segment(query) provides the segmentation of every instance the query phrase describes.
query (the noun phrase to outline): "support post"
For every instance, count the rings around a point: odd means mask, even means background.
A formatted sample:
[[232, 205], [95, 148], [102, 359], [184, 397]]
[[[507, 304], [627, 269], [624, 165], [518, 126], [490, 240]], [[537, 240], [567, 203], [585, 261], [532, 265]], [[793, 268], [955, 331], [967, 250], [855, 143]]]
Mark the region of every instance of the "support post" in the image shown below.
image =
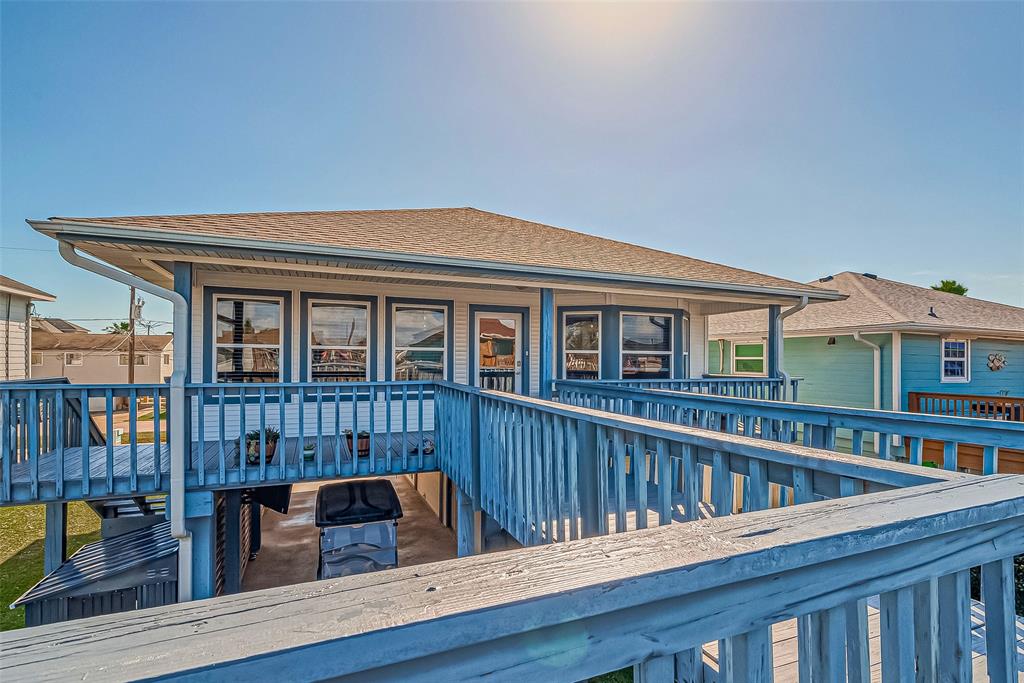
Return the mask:
[[776, 304], [768, 306], [767, 363], [767, 375], [771, 378], [776, 378], [780, 377], [781, 364], [782, 338], [782, 330], [780, 318], [781, 306]]
[[457, 548], [459, 557], [464, 557], [476, 554], [479, 550], [480, 540], [482, 536], [481, 529], [481, 516], [474, 508], [472, 498], [456, 486], [455, 495], [457, 507]]
[[579, 498], [581, 523], [581, 534], [583, 538], [604, 535], [607, 519], [602, 519], [600, 482], [599, 452], [595, 425], [589, 422], [579, 421], [577, 425], [577, 482]]
[[250, 521], [251, 526], [250, 535], [250, 557], [254, 557], [261, 550], [261, 504], [255, 500], [250, 503], [251, 508]]
[[185, 526], [190, 535], [192, 547], [191, 558], [191, 594], [188, 599], [192, 600], [213, 597], [215, 592], [216, 514], [213, 491], [190, 491], [185, 493]]
[[237, 489], [224, 490], [225, 502], [224, 550], [224, 594], [234, 594], [240, 592], [241, 588], [241, 490]]
[[46, 503], [45, 509], [44, 576], [56, 570], [67, 558], [67, 503]]
[[539, 350], [540, 354], [539, 365], [539, 397], [549, 401], [552, 397], [552, 384], [554, 380], [554, 340], [556, 327], [555, 322], [554, 297], [553, 288], [540, 288], [540, 341]]

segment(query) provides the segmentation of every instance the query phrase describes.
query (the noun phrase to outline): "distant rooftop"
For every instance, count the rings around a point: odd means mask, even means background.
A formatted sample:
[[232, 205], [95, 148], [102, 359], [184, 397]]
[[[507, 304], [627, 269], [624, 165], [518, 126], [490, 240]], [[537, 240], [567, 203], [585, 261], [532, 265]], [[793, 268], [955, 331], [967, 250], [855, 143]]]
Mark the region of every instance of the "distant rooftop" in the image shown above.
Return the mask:
[[35, 328], [54, 333], [67, 333], [80, 332], [89, 333], [88, 328], [64, 319], [52, 317], [34, 317], [31, 325]]
[[[128, 345], [128, 334], [98, 334], [77, 332], [63, 333], [53, 333], [42, 330], [38, 330], [32, 334], [32, 351], [60, 350], [73, 351], [127, 351]], [[172, 335], [136, 335], [136, 352], [160, 351], [167, 347], [172, 341]]]
[[32, 300], [47, 301], [56, 301], [56, 296], [48, 293], [15, 280], [6, 276], [0, 275], [0, 292], [23, 296]]
[[[841, 301], [813, 304], [785, 320], [785, 332], [803, 332], [853, 330], [897, 330], [988, 332], [1024, 337], [1024, 309], [1008, 305], [958, 295], [878, 277], [874, 275], [845, 272], [806, 284], [836, 290], [849, 297]], [[763, 310], [712, 316], [709, 320], [709, 336], [713, 338], [749, 333], [764, 333], [767, 329], [767, 315]]]

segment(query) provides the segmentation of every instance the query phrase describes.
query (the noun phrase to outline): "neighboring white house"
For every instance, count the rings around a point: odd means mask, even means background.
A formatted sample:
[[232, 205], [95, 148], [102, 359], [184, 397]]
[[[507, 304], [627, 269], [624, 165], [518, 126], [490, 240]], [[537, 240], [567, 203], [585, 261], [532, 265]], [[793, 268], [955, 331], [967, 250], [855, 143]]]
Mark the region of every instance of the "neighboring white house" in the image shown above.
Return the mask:
[[30, 320], [33, 301], [56, 301], [55, 296], [19, 282], [0, 274], [0, 308], [3, 312], [3, 323], [0, 331], [0, 380], [22, 380], [31, 376], [28, 351], [31, 347], [31, 331]]
[[[125, 334], [97, 334], [77, 332], [63, 333], [52, 333], [37, 329], [33, 335], [31, 360], [33, 377], [67, 377], [71, 382], [81, 384], [128, 383], [129, 346], [129, 337]], [[164, 383], [171, 373], [172, 357], [171, 345], [172, 335], [136, 335], [135, 372], [134, 382], [140, 384]]]

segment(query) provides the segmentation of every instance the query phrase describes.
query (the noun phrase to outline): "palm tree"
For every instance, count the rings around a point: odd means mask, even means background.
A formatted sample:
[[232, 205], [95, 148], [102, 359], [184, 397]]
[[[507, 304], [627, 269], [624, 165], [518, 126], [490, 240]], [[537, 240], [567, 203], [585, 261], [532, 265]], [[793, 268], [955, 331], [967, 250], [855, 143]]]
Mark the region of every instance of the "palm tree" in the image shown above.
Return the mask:
[[958, 295], [964, 295], [968, 292], [968, 288], [954, 279], [944, 280], [943, 278], [938, 285], [933, 285], [932, 290], [941, 291], [951, 293]]
[[104, 328], [104, 332], [115, 334], [128, 334], [130, 331], [130, 323], [127, 321], [119, 321], [111, 324]]

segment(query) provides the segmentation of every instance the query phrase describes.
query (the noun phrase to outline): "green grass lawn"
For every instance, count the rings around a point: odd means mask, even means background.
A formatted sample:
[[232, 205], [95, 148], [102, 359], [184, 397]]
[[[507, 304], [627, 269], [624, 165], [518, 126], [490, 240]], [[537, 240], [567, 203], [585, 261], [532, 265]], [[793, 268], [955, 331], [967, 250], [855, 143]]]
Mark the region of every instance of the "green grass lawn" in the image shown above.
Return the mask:
[[[0, 631], [24, 627], [24, 609], [10, 610], [9, 605], [43, 577], [43, 542], [45, 527], [45, 509], [43, 505], [0, 508]], [[85, 544], [99, 539], [100, 518], [84, 503], [76, 502], [68, 504], [68, 551], [69, 555]]]

